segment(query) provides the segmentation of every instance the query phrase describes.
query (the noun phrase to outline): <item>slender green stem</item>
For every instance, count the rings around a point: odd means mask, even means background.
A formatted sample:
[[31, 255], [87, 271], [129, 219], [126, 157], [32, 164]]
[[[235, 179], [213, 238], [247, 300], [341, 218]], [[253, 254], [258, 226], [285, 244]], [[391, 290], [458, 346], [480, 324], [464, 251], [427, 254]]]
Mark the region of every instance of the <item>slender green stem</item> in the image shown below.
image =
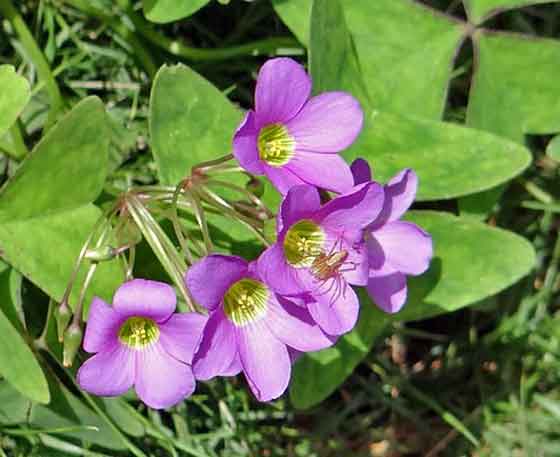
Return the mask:
[[261, 210], [264, 211], [268, 218], [272, 218], [273, 216], [272, 212], [268, 209], [261, 199], [246, 189], [240, 186], [221, 180], [212, 178], [208, 180], [208, 184], [213, 184], [231, 189], [236, 191], [242, 194], [246, 197]]
[[205, 173], [211, 170], [216, 166], [224, 164], [233, 159], [233, 155], [231, 153], [213, 160], [203, 162], [198, 164], [192, 168], [192, 174], [194, 175], [198, 173]]
[[268, 247], [270, 244], [265, 235], [260, 229], [253, 225], [257, 221], [249, 218], [239, 212], [227, 202], [210, 190], [205, 188], [197, 191], [202, 198], [209, 204], [221, 209], [225, 213], [237, 220], [244, 225], [257, 236], [264, 246]]
[[[171, 39], [160, 33], [138, 13], [130, 7], [126, 9], [126, 14], [139, 34], [154, 45], [175, 56], [194, 61], [208, 61], [225, 60], [250, 55], [250, 56], [273, 54], [281, 48], [301, 48], [300, 44], [294, 39], [285, 37], [276, 37], [259, 40], [241, 45], [215, 49], [205, 49], [190, 47], [179, 41]], [[89, 5], [85, 0], [64, 0], [65, 2], [86, 13], [104, 21], [118, 33], [130, 42], [131, 38], [129, 29], [114, 16]]]
[[69, 281], [60, 303], [63, 304], [68, 302], [72, 289], [82, 262], [89, 247], [95, 235], [102, 225], [107, 222], [115, 210], [113, 207], [108, 214], [104, 214], [98, 218], [93, 227], [88, 237], [84, 243], [76, 261]]
[[174, 193], [173, 197], [172, 206], [170, 210], [170, 215], [169, 219], [171, 220], [175, 233], [179, 242], [181, 246], [181, 253], [186, 259], [189, 265], [193, 265], [194, 261], [191, 253], [184, 233], [181, 225], [179, 221], [177, 204], [179, 195], [182, 191], [182, 182], [177, 187]]
[[10, 0], [0, 0], [0, 13], [12, 24], [20, 39], [22, 46], [30, 57], [32, 62], [36, 68], [40, 80], [44, 82], [51, 104], [45, 128], [45, 131], [53, 125], [60, 111], [63, 109], [64, 103], [60, 90], [47, 61], [24, 20]]
[[560, 204], [548, 203], [550, 204], [531, 201], [524, 201], [520, 204], [524, 208], [554, 213], [560, 213]]
[[179, 41], [171, 39], [161, 34], [139, 14], [130, 9], [126, 12], [139, 33], [150, 42], [171, 54], [188, 60], [197, 61], [211, 61], [231, 59], [249, 55], [254, 56], [271, 54], [275, 54], [279, 49], [286, 48], [301, 48], [301, 45], [294, 39], [287, 37], [275, 37], [258, 40], [253, 42], [235, 46], [213, 49], [205, 49], [190, 47]]
[[204, 242], [206, 250], [206, 254], [210, 254], [214, 249], [207, 222], [207, 220], [198, 195], [188, 189], [185, 189], [185, 195], [188, 201], [191, 202], [195, 217], [201, 230], [202, 235]]
[[544, 204], [548, 205], [554, 203], [554, 197], [544, 190], [542, 189], [534, 183], [530, 181], [520, 179], [527, 192], [531, 194], [535, 198]]
[[26, 157], [29, 152], [23, 138], [22, 129], [19, 120], [10, 128], [10, 133], [14, 146], [14, 152], [17, 154], [11, 154], [11, 157], [16, 160], [19, 161]]
[[[97, 268], [98, 262], [94, 262], [90, 264], [88, 269], [84, 280], [80, 289], [78, 300], [73, 318], [71, 325], [79, 326], [82, 320], [83, 304], [85, 299], [85, 295]], [[100, 236], [95, 244], [96, 249], [102, 246], [106, 241], [110, 235], [111, 227], [110, 221], [108, 221], [104, 228]]]
[[46, 342], [49, 325], [54, 311], [55, 303], [52, 297], [49, 301], [47, 313], [44, 326], [42, 331], [40, 335], [35, 342], [38, 347], [45, 347], [47, 346]]
[[183, 276], [186, 269], [186, 265], [173, 244], [151, 214], [135, 194], [128, 194], [126, 201], [128, 210], [137, 225], [156, 256], [181, 293], [188, 307], [192, 311], [199, 311], [184, 283]]
[[136, 254], [136, 249], [135, 245], [131, 245], [129, 249], [128, 264], [128, 268], [126, 272], [126, 280], [131, 280], [133, 277], [133, 270], [135, 262]]

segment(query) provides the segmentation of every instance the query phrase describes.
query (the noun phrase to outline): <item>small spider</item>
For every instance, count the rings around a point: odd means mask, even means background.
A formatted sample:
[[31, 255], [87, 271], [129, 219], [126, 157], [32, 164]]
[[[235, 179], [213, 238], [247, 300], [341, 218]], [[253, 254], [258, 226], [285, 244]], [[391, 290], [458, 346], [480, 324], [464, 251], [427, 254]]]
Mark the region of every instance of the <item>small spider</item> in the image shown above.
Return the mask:
[[[317, 283], [320, 283], [316, 290], [320, 295], [331, 294], [330, 306], [341, 296], [345, 298], [348, 284], [343, 275], [344, 272], [352, 271], [356, 269], [358, 265], [354, 262], [347, 261], [349, 255], [347, 250], [342, 249], [342, 239], [338, 239], [333, 245], [330, 252], [326, 254], [322, 252], [315, 257], [310, 269]], [[326, 289], [320, 290], [326, 286], [327, 285]]]

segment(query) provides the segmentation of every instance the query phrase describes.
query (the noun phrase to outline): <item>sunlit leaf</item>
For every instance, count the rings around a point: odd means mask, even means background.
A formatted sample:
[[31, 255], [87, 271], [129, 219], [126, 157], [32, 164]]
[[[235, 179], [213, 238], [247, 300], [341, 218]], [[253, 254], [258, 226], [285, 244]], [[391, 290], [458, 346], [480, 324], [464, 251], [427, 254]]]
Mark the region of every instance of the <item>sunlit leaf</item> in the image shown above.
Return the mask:
[[107, 172], [109, 133], [104, 104], [97, 97], [90, 97], [77, 104], [75, 108], [58, 122], [41, 140], [0, 193], [0, 224], [10, 221], [25, 219], [78, 207], [93, 201], [101, 192]]
[[557, 161], [560, 162], [560, 135], [557, 135], [551, 140], [547, 146], [546, 153], [548, 156]]
[[[474, 35], [474, 43], [478, 50], [478, 63], [474, 76], [467, 114], [468, 125], [502, 135], [524, 145], [526, 134], [547, 134], [560, 131], [560, 89], [553, 75], [560, 73], [560, 40], [533, 39], [527, 36], [479, 31]], [[462, 212], [483, 217], [490, 211], [501, 194], [503, 189], [498, 189], [484, 195], [475, 195], [460, 201], [460, 207]], [[494, 154], [490, 149], [486, 154]]]
[[[366, 86], [374, 108], [379, 110], [436, 119], [442, 116], [454, 55], [465, 34], [464, 25], [411, 0], [342, 0], [342, 5], [357, 51]], [[281, 17], [301, 41], [308, 42], [309, 32], [308, 26], [312, 0], [275, 0], [273, 4]]]
[[[32, 219], [0, 224], [0, 248], [4, 259], [16, 268], [41, 289], [56, 300], [60, 301], [69, 280], [76, 260], [84, 242], [101, 214], [100, 210], [91, 204], [75, 209]], [[92, 296], [96, 295], [110, 301], [114, 292], [123, 279], [122, 269], [117, 261], [100, 262], [86, 298], [86, 309]], [[83, 265], [71, 297], [71, 305], [75, 304], [86, 269]]]
[[491, 17], [505, 10], [517, 8], [525, 6], [556, 2], [559, 0], [463, 0], [470, 20], [474, 23], [479, 24]]
[[143, 7], [146, 18], [153, 22], [160, 23], [166, 23], [174, 21], [190, 16], [209, 2], [209, 0], [143, 0]]
[[14, 68], [9, 65], [0, 65], [0, 137], [6, 132], [15, 121], [29, 100], [30, 94], [30, 89], [29, 84], [25, 78], [16, 74]]
[[[47, 382], [39, 363], [34, 354], [22, 336], [6, 316], [2, 309], [6, 307], [15, 308], [16, 304], [11, 302], [8, 306], [5, 302], [0, 309], [0, 352], [0, 375], [4, 378], [17, 390], [26, 397], [36, 402], [47, 403], [50, 397]], [[0, 298], [4, 301], [13, 301], [13, 295], [10, 290], [12, 286], [8, 268], [0, 276]]]
[[183, 65], [163, 67], [156, 76], [152, 89], [150, 105], [150, 129], [153, 151], [159, 170], [159, 176], [163, 184], [176, 185], [184, 178], [190, 174], [191, 167], [201, 162], [215, 159], [231, 152], [231, 141], [235, 130], [241, 119], [241, 112], [237, 110], [218, 89], [200, 75]]
[[413, 168], [421, 180], [417, 199], [424, 200], [445, 199], [470, 194], [494, 187], [509, 180], [523, 171], [531, 163], [531, 155], [526, 148], [518, 144], [483, 131], [464, 127], [455, 124], [409, 118], [386, 113], [373, 113], [366, 121], [364, 128], [356, 144], [344, 155], [349, 160], [360, 156], [368, 159], [373, 168], [376, 181], [386, 182], [399, 171], [405, 168]]

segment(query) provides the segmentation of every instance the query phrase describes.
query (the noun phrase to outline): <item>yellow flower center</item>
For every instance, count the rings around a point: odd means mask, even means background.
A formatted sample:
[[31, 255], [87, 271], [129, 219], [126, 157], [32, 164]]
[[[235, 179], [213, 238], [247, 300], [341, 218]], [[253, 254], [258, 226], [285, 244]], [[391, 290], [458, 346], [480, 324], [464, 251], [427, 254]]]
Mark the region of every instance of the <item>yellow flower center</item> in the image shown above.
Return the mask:
[[159, 327], [152, 319], [141, 317], [131, 317], [124, 322], [119, 331], [118, 337], [121, 342], [122, 343], [133, 349], [141, 349], [155, 342], [159, 339], [160, 331]]
[[326, 239], [324, 232], [317, 224], [312, 221], [307, 219], [303, 219], [292, 226], [287, 232], [283, 244], [284, 254], [289, 264], [297, 268], [310, 267], [312, 266], [317, 256], [321, 255], [323, 246]]
[[271, 166], [275, 167], [279, 167], [287, 164], [294, 155], [295, 147], [295, 140], [289, 133], [286, 127], [278, 123], [264, 126], [260, 131], [258, 139], [258, 145], [259, 155], [261, 159]]
[[227, 291], [224, 296], [224, 310], [228, 319], [237, 326], [243, 326], [255, 321], [266, 312], [269, 295], [267, 287], [261, 282], [254, 280], [245, 278], [234, 283]]

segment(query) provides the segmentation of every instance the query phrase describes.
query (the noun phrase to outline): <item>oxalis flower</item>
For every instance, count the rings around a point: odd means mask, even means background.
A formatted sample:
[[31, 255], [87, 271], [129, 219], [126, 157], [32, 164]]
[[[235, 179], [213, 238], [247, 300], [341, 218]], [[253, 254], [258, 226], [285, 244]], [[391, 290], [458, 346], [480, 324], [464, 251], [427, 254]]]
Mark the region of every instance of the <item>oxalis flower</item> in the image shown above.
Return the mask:
[[83, 346], [87, 352], [96, 353], [81, 366], [77, 374], [78, 384], [85, 390], [99, 396], [114, 396], [123, 394], [134, 385], [137, 395], [144, 403], [153, 408], [168, 408], [194, 392], [195, 382], [191, 365], [194, 353], [199, 344], [206, 317], [195, 313], [175, 314], [176, 298], [173, 288], [167, 284], [148, 280], [136, 279], [125, 283], [115, 293], [112, 308], [99, 298], [94, 298], [90, 308]]
[[352, 175], [348, 165], [337, 153], [351, 145], [361, 130], [363, 122], [363, 113], [357, 100], [344, 92], [327, 92], [311, 98], [311, 80], [301, 65], [288, 58], [275, 58], [267, 61], [262, 67], [258, 76], [255, 93], [255, 111], [249, 111], [235, 133], [233, 141], [233, 153], [243, 168], [256, 175], [266, 175], [278, 190], [284, 195], [294, 185], [310, 184], [339, 193], [349, 191], [353, 185]]
[[249, 263], [242, 258], [222, 255], [209, 255], [189, 268], [186, 275], [186, 283], [195, 300], [210, 311], [210, 317], [204, 329], [202, 341], [194, 360], [194, 372], [197, 379], [205, 380], [218, 376], [231, 376], [243, 371], [251, 389], [258, 400], [266, 401], [279, 397], [287, 387], [291, 372], [291, 350], [304, 352], [318, 350], [333, 345], [331, 341], [312, 320], [306, 310], [276, 295], [262, 279], [255, 262]]
[[374, 221], [383, 208], [384, 194], [381, 185], [371, 182], [361, 185], [349, 194], [335, 198], [322, 206], [318, 190], [311, 186], [297, 186], [291, 189], [282, 202], [277, 223], [277, 242], [263, 253], [259, 260], [259, 268], [265, 280], [277, 293], [296, 296], [301, 299], [313, 318], [325, 332], [331, 335], [340, 335], [352, 329], [356, 323], [359, 311], [359, 303], [357, 295], [349, 285], [365, 286], [368, 281], [367, 254], [363, 240], [363, 229]]
[[[432, 239], [429, 234], [415, 224], [399, 220], [409, 208], [415, 199], [418, 185], [418, 178], [412, 169], [405, 169], [392, 178], [384, 187], [385, 193], [385, 200], [383, 209], [365, 231], [365, 238], [368, 256], [369, 277], [367, 288], [369, 294], [378, 306], [386, 312], [393, 313], [398, 312], [406, 302], [407, 296], [407, 275], [420, 275], [428, 269], [433, 253]], [[371, 182], [371, 171], [367, 161], [358, 158], [351, 166], [358, 186], [365, 182]]]

